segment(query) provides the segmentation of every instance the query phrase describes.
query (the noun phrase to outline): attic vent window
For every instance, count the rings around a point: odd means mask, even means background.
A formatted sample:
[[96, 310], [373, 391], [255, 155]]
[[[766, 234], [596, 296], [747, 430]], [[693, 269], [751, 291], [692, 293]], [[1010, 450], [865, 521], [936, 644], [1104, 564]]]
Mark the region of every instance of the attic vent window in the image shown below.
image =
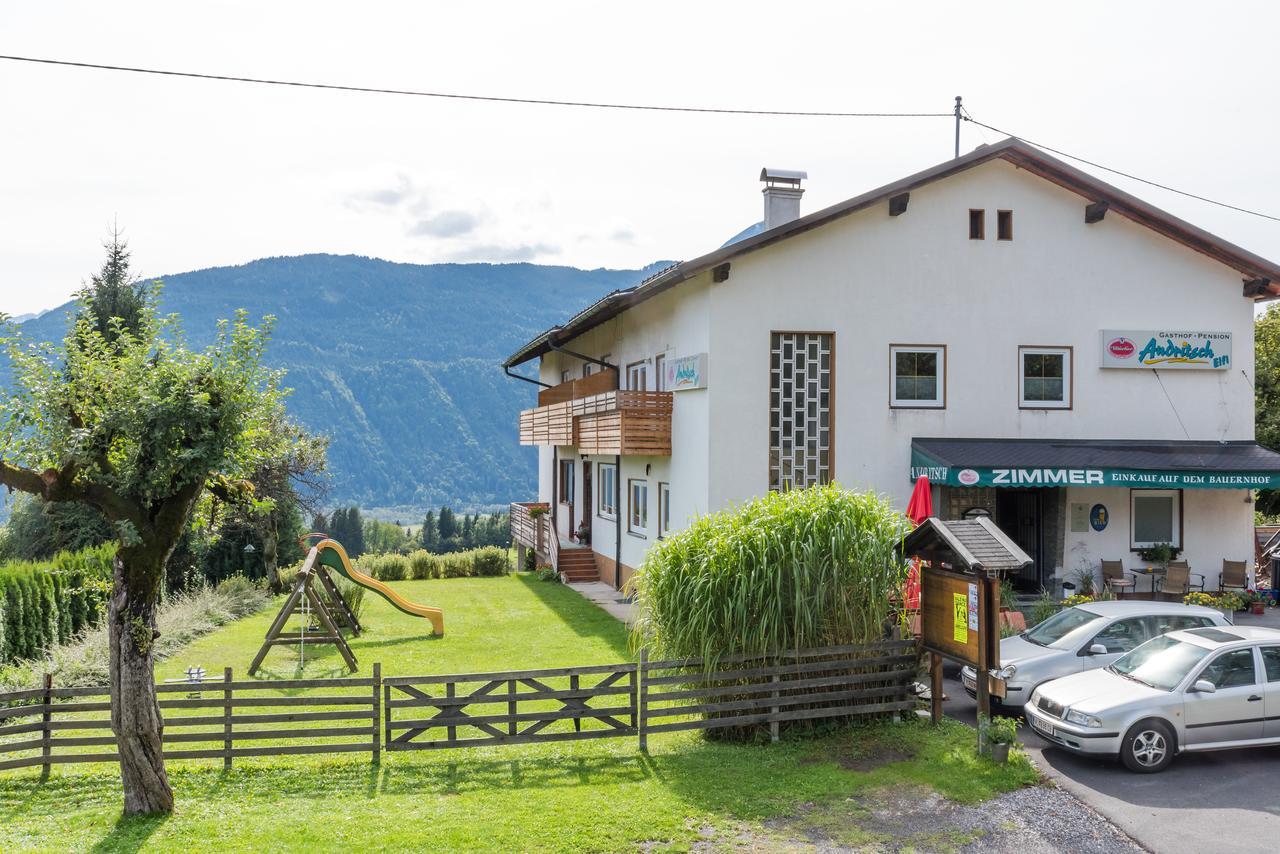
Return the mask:
[[1013, 240], [1013, 212], [1010, 210], [999, 210], [997, 216], [997, 236], [998, 240], [1009, 241]]
[[969, 209], [969, 239], [974, 240], [983, 240], [985, 237], [985, 210], [981, 209]]

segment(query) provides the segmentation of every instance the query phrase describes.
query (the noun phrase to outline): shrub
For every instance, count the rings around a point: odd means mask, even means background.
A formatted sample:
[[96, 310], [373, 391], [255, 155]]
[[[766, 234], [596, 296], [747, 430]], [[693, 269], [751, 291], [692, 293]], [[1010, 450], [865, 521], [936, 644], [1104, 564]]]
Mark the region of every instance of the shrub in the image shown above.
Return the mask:
[[55, 644], [66, 642], [85, 629], [98, 623], [111, 587], [114, 545], [104, 545], [76, 552], [59, 553], [51, 559], [39, 561], [12, 561], [0, 565], [0, 663], [22, 658], [36, 657]]
[[378, 555], [369, 559], [372, 570], [369, 574], [380, 581], [394, 581], [403, 580], [409, 577], [410, 562], [406, 556], [392, 553]]
[[1028, 628], [1038, 625], [1051, 617], [1061, 609], [1062, 605], [1046, 591], [1042, 591], [1040, 595], [1031, 607], [1027, 622]]
[[441, 577], [448, 579], [469, 577], [474, 574], [471, 554], [467, 552], [458, 552], [444, 555], [438, 557], [441, 568]]
[[535, 572], [540, 581], [549, 582], [557, 582], [560, 580], [558, 572], [551, 565], [540, 565]]
[[472, 551], [474, 575], [481, 577], [488, 577], [503, 576], [509, 574], [511, 567], [507, 551], [497, 547], [486, 547]]
[[736, 508], [697, 519], [690, 527], [657, 542], [632, 580], [638, 606], [635, 639], [663, 658], [703, 657], [711, 669], [717, 657], [739, 653], [772, 653], [786, 649], [869, 642], [881, 639], [892, 616], [891, 600], [906, 578], [907, 564], [895, 550], [908, 528], [907, 520], [881, 497], [829, 485], [766, 495]]
[[335, 575], [334, 579], [337, 588], [349, 608], [358, 621], [361, 617], [364, 598], [367, 588], [352, 581], [343, 576]]
[[409, 577], [416, 580], [440, 578], [440, 570], [437, 557], [425, 550], [417, 550], [408, 555], [409, 565]]

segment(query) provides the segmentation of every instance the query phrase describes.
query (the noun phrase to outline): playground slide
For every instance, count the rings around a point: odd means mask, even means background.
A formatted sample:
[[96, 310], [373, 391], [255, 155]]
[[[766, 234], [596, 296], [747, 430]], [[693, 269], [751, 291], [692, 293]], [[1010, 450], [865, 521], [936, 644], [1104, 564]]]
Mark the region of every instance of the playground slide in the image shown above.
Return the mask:
[[433, 634], [439, 636], [444, 635], [444, 617], [441, 609], [417, 604], [406, 600], [384, 583], [355, 569], [341, 544], [331, 539], [322, 539], [314, 547], [318, 553], [318, 558], [321, 563], [339, 573], [355, 583], [374, 591], [403, 613], [428, 619], [433, 627]]

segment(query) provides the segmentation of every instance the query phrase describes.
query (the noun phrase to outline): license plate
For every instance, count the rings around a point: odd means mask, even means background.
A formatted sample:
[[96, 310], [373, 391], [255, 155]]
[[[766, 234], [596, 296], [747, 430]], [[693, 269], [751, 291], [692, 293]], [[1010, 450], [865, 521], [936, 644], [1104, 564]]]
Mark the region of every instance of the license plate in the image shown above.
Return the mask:
[[1031, 727], [1049, 737], [1054, 737], [1054, 726], [1044, 722], [1033, 716], [1031, 718]]
[[962, 673], [962, 682], [965, 689], [971, 691], [976, 691], [976, 679]]

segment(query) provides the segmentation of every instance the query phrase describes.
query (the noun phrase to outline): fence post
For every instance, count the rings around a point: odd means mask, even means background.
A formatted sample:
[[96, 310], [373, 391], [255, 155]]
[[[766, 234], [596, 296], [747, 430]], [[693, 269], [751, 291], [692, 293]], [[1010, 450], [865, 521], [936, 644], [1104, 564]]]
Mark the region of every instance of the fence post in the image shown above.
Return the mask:
[[637, 666], [637, 689], [636, 693], [637, 727], [639, 750], [643, 753], [647, 753], [646, 713], [647, 693], [647, 648], [642, 646], [639, 653], [639, 660]]
[[[580, 678], [578, 674], [572, 674], [570, 677], [570, 690], [575, 694], [579, 692], [580, 684]], [[575, 732], [581, 732], [582, 721], [580, 717], [574, 717], [574, 726]]]
[[232, 686], [233, 672], [231, 667], [225, 667], [224, 672], [224, 705], [223, 709], [224, 727], [224, 770], [230, 770], [232, 766], [233, 728], [232, 714], [233, 710], [233, 691]]
[[[770, 709], [770, 714], [776, 717], [770, 721], [770, 737], [772, 743], [777, 743], [779, 739], [779, 722], [776, 718], [779, 712], [779, 705], [773, 705]], [[779, 674], [775, 671], [771, 677], [771, 684], [774, 686], [770, 696], [776, 701], [780, 696], [779, 686], [780, 684]]]
[[44, 707], [42, 714], [42, 745], [41, 749], [43, 762], [41, 779], [46, 780], [51, 774], [51, 746], [52, 694], [52, 685], [53, 677], [50, 672], [44, 675], [44, 693], [42, 698]]
[[372, 745], [372, 760], [375, 765], [380, 764], [381, 743], [380, 738], [381, 708], [381, 667], [380, 662], [374, 662], [372, 672], [372, 702], [371, 723]]
[[384, 683], [383, 688], [384, 714], [384, 733], [383, 742], [386, 746], [390, 753], [392, 741], [392, 718], [391, 695], [392, 685]]
[[508, 681], [508, 713], [510, 720], [508, 726], [508, 734], [514, 737], [518, 732], [518, 725], [515, 718], [518, 706], [515, 696], [517, 692], [517, 684], [515, 678]]

